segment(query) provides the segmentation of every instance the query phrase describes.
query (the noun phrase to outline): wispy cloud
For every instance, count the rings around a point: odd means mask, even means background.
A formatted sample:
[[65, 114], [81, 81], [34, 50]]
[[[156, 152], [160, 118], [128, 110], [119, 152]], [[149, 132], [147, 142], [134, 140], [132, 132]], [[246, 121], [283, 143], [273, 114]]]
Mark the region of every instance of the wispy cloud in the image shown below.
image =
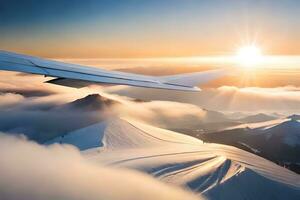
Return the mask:
[[24, 99], [24, 97], [22, 95], [10, 93], [3, 93], [1, 94], [0, 92], [0, 109], [6, 109], [19, 103], [23, 101]]
[[161, 90], [151, 89], [120, 87], [116, 87], [114, 89], [109, 89], [108, 92], [122, 95], [126, 95], [134, 98], [138, 98], [146, 100], [157, 100], [174, 101], [196, 105], [203, 108], [220, 111], [234, 111], [257, 112], [276, 112], [291, 113], [300, 112], [300, 87], [291, 86], [268, 88], [252, 87], [240, 88], [232, 86], [223, 86], [218, 88], [209, 88], [197, 93], [170, 91], [166, 92]]
[[198, 125], [202, 122], [206, 115], [206, 111], [197, 106], [189, 104], [173, 102], [169, 101], [159, 101], [141, 102], [135, 103], [137, 102], [127, 101], [119, 105], [115, 105], [113, 108], [116, 113], [122, 116], [132, 117], [160, 127], [171, 128], [193, 127]]

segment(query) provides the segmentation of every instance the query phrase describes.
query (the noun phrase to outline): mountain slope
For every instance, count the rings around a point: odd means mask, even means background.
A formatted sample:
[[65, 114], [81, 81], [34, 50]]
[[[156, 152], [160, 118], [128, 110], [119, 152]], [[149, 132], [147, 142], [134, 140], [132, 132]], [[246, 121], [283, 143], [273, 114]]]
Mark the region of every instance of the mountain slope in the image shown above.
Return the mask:
[[272, 144], [278, 143], [276, 144], [280, 145], [283, 143], [292, 147], [299, 146], [300, 146], [300, 122], [296, 120], [291, 119], [291, 120], [284, 122], [278, 125], [267, 129], [262, 132], [267, 136], [265, 136], [268, 141], [274, 143]]
[[253, 123], [245, 124], [229, 128], [226, 130], [214, 133], [204, 134], [201, 135], [200, 138], [207, 142], [211, 142], [225, 144], [235, 146], [254, 153], [270, 160], [276, 163], [286, 167], [298, 173], [300, 173], [300, 127], [300, 122], [296, 120], [290, 119], [279, 119], [266, 122], [258, 123]]
[[161, 180], [168, 183], [188, 188], [197, 193], [201, 193], [209, 199], [299, 199], [300, 195], [300, 180], [299, 176], [292, 172], [276, 165], [269, 161], [257, 156], [230, 146], [211, 144], [205, 144], [200, 140], [188, 136], [143, 124], [133, 120], [123, 119], [111, 119], [104, 122], [70, 133], [63, 137], [59, 137], [47, 143], [59, 142], [73, 144], [84, 150], [82, 153], [87, 159], [95, 163], [103, 163], [111, 166], [126, 167], [149, 173]]

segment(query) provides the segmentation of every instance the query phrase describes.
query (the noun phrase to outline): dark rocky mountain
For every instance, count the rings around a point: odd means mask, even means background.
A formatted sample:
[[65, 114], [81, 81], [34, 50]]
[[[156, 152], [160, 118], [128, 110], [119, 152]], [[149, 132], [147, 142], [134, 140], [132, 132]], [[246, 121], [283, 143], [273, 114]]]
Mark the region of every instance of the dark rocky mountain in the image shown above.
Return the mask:
[[83, 98], [75, 100], [75, 101], [59, 106], [56, 108], [55, 109], [69, 110], [78, 111], [88, 111], [86, 112], [93, 111], [99, 111], [109, 107], [116, 104], [118, 104], [120, 103], [114, 100], [110, 99], [109, 99], [100, 95], [101, 94], [91, 94]]

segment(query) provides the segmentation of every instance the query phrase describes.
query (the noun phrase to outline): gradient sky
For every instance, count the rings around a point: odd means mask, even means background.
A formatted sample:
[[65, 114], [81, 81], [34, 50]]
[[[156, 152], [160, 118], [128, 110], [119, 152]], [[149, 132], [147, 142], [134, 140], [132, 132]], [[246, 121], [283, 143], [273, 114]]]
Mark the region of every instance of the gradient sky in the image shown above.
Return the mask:
[[0, 49], [14, 51], [46, 57], [58, 58], [125, 57], [163, 57], [186, 56], [221, 55], [231, 55], [239, 46], [254, 42], [263, 49], [264, 54], [279, 55], [300, 55], [300, 1], [296, 0], [219, 0], [209, 0], [205, 1], [195, 0], [114, 0], [72, 0], [25, 0], [1, 0], [0, 7]]

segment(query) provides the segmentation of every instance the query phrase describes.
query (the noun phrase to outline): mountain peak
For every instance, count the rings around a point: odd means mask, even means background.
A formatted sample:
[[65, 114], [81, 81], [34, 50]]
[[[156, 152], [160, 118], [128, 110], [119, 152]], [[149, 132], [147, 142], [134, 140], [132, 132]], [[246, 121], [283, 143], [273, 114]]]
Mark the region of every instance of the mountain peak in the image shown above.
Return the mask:
[[86, 111], [96, 111], [101, 110], [105, 108], [113, 105], [118, 103], [120, 103], [116, 101], [102, 96], [99, 94], [90, 94], [85, 97], [63, 105], [63, 108], [68, 109], [72, 109]]
[[100, 95], [101, 94], [95, 93], [94, 94], [90, 94], [85, 97], [81, 99], [75, 100], [79, 102], [79, 101], [83, 101], [87, 102], [88, 101], [92, 102], [97, 101], [105, 101], [109, 100], [109, 101], [111, 100], [107, 98]]

